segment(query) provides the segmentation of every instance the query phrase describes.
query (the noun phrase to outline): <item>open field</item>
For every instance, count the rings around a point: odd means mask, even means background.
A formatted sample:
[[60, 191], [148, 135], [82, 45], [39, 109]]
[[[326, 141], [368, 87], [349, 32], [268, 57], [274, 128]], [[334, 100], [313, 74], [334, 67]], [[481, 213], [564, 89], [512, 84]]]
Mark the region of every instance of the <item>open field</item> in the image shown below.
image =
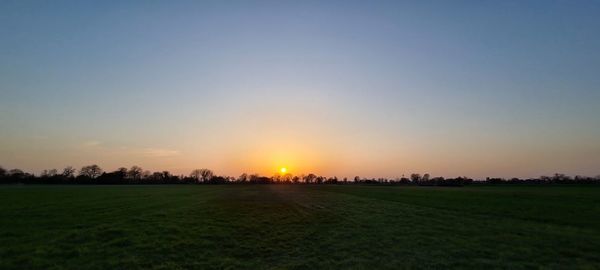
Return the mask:
[[359, 186], [245, 185], [201, 186], [0, 186], [0, 269], [99, 269], [274, 268], [308, 269], [329, 268], [387, 269], [410, 268], [539, 268], [600, 268], [600, 186], [474, 186], [458, 188]]

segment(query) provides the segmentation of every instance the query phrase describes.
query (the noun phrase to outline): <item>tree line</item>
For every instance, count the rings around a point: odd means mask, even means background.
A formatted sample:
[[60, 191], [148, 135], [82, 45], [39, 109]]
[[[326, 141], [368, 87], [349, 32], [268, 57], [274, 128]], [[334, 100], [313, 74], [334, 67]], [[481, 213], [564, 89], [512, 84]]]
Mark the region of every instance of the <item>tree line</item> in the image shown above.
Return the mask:
[[129, 168], [122, 167], [114, 171], [108, 172], [103, 170], [96, 164], [85, 166], [78, 170], [70, 166], [66, 167], [61, 171], [56, 169], [44, 170], [41, 174], [37, 175], [25, 172], [19, 169], [6, 170], [0, 166], [0, 184], [131, 184], [364, 184], [397, 185], [444, 186], [461, 186], [473, 184], [600, 184], [600, 175], [595, 177], [578, 176], [572, 177], [558, 173], [551, 176], [544, 176], [526, 179], [514, 178], [507, 179], [501, 178], [487, 178], [483, 180], [474, 180], [468, 177], [464, 176], [454, 178], [432, 177], [428, 174], [422, 174], [413, 173], [408, 177], [390, 178], [362, 178], [357, 176], [352, 179], [320, 176], [312, 173], [295, 176], [291, 174], [276, 174], [270, 177], [262, 176], [258, 174], [248, 174], [244, 173], [238, 177], [221, 176], [208, 169], [196, 169], [191, 171], [189, 175], [175, 175], [167, 171], [150, 172], [138, 166], [133, 166]]

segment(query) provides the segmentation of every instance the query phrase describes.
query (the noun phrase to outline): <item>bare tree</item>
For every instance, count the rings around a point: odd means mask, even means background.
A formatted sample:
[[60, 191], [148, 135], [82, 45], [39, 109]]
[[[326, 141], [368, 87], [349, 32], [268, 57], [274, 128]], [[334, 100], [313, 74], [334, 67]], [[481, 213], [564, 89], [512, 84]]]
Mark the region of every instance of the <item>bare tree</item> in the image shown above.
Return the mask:
[[154, 172], [149, 178], [152, 180], [161, 180], [163, 177], [163, 173], [161, 172]]
[[307, 183], [313, 183], [317, 178], [318, 177], [314, 174], [311, 173], [307, 175], [304, 180], [306, 184]]
[[72, 178], [74, 175], [76, 170], [71, 166], [68, 166], [64, 168], [62, 173], [61, 175], [66, 178]]
[[207, 169], [200, 169], [200, 178], [203, 182], [207, 182], [211, 180], [214, 176], [214, 174], [211, 170]]
[[249, 176], [245, 173], [242, 174], [238, 177], [238, 181], [243, 183], [248, 181], [249, 180]]
[[126, 177], [127, 175], [128, 169], [125, 167], [120, 167], [114, 172], [118, 172], [122, 177]]
[[131, 179], [138, 180], [141, 178], [142, 174], [143, 171], [141, 167], [137, 166], [132, 166], [127, 173], [127, 177], [128, 177]]
[[195, 169], [189, 174], [190, 178], [194, 179], [195, 182], [198, 182], [200, 179], [202, 175], [202, 173], [200, 169]]
[[99, 166], [94, 164], [94, 165], [85, 166], [81, 168], [79, 175], [81, 176], [85, 176], [94, 179], [101, 175], [103, 171], [102, 170]]
[[421, 175], [417, 173], [412, 173], [410, 177], [412, 182], [417, 183], [421, 180]]
[[48, 170], [43, 170], [41, 174], [41, 177], [53, 177], [57, 175], [58, 174], [56, 169], [52, 169]]

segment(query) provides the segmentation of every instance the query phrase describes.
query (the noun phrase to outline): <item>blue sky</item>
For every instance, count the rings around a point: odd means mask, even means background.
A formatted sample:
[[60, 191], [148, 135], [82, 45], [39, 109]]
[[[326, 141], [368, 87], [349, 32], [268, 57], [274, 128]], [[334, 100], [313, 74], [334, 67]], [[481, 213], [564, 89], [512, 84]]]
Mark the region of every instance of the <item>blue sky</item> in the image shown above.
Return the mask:
[[192, 168], [209, 167], [220, 173], [234, 175], [244, 172], [271, 173], [281, 166], [290, 167], [291, 173], [316, 173], [342, 176], [393, 177], [416, 172], [447, 176], [535, 176], [557, 172], [590, 175], [600, 174], [600, 105], [600, 52], [600, 1], [1, 1], [0, 6], [0, 165], [34, 171], [95, 163], [108, 170], [121, 166], [139, 165], [151, 170], [167, 169], [177, 173], [188, 173]]

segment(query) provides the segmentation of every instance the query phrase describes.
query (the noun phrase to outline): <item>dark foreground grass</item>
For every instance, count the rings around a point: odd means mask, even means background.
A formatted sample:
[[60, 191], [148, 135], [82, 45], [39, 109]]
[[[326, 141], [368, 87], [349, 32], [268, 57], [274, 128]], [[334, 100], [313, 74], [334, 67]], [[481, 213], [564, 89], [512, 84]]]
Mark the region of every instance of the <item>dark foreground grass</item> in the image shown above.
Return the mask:
[[289, 186], [285, 185], [239, 186], [0, 186], [0, 269], [187, 269], [191, 268], [308, 269], [489, 268], [571, 268], [593, 269], [600, 268], [600, 186], [521, 186], [445, 188], [349, 186]]

